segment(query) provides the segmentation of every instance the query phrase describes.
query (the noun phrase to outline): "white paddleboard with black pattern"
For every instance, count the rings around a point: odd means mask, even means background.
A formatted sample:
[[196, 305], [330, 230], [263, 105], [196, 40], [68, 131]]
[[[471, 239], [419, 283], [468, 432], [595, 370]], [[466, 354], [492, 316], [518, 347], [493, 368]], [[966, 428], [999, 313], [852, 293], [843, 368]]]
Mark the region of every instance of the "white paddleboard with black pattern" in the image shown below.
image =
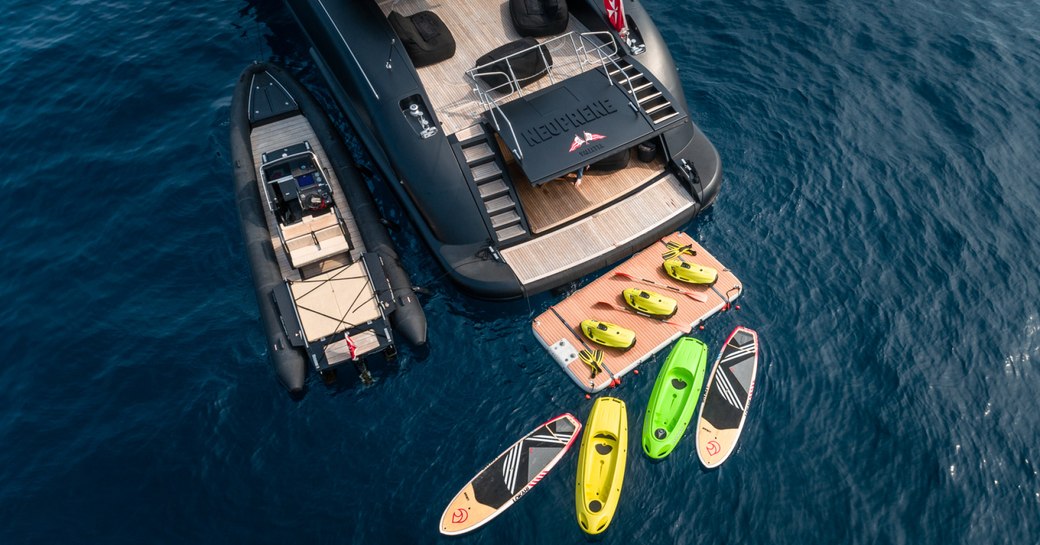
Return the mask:
[[700, 461], [708, 468], [716, 467], [724, 462], [733, 452], [742, 430], [754, 389], [759, 351], [758, 335], [754, 330], [738, 326], [727, 340], [711, 372], [699, 410], [697, 423], [696, 448]]
[[572, 414], [565, 413], [539, 426], [515, 443], [482, 470], [457, 494], [444, 511], [440, 524], [440, 532], [447, 535], [456, 535], [471, 531], [490, 521], [517, 501], [542, 479], [561, 459], [574, 442], [582, 426]]

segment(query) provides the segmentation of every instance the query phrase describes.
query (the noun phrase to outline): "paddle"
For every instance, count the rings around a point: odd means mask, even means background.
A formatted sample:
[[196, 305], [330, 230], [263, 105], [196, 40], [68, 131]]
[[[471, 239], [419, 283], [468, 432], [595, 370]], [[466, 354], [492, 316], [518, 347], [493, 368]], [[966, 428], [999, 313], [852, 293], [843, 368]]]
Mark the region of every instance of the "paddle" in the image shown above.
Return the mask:
[[619, 306], [606, 301], [599, 301], [591, 305], [594, 307], [603, 307], [610, 308], [615, 310], [639, 315], [659, 322], [677, 327], [682, 331], [688, 333], [690, 329], [689, 327], [678, 323], [666, 320], [659, 320], [653, 317], [626, 307]]
[[638, 278], [623, 272], [615, 271], [613, 275], [636, 281], [640, 281], [649, 284], [667, 289], [674, 292], [680, 293], [694, 300], [701, 302], [705, 302], [709, 299], [703, 294], [684, 290], [648, 279]]

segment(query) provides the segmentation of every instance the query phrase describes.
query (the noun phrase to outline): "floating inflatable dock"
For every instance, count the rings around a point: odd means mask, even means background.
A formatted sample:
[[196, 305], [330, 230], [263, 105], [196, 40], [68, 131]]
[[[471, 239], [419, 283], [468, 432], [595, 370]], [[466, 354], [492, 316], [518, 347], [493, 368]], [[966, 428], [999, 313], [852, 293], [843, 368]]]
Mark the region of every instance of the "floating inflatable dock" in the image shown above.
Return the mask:
[[[595, 393], [608, 387], [681, 336], [689, 332], [712, 316], [728, 308], [743, 291], [743, 286], [734, 274], [687, 234], [678, 231], [641, 251], [617, 267], [539, 315], [532, 321], [532, 329], [537, 339], [570, 377], [586, 392]], [[687, 284], [674, 279], [664, 272], [662, 255], [675, 245], [688, 246], [694, 254], [679, 255], [684, 261], [714, 268], [718, 271], [718, 280], [712, 286]], [[679, 303], [675, 315], [664, 321], [636, 314], [622, 299], [622, 292], [627, 288], [639, 288], [675, 299]], [[591, 342], [579, 331], [579, 324], [587, 318], [612, 323], [636, 332], [636, 345], [626, 350], [605, 347]], [[592, 369], [578, 357], [581, 352], [603, 350], [602, 371], [593, 375]]]

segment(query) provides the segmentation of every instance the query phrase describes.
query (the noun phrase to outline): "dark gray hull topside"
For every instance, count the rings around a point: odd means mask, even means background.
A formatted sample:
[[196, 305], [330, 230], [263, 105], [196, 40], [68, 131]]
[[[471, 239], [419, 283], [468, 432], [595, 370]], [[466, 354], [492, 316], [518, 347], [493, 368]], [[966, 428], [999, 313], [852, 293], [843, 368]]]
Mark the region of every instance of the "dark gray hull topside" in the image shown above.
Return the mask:
[[307, 119], [325, 151], [329, 165], [334, 171], [353, 214], [367, 251], [378, 255], [390, 283], [395, 308], [391, 309], [389, 319], [395, 331], [413, 345], [421, 345], [426, 343], [427, 325], [425, 315], [414, 293], [408, 276], [400, 265], [398, 256], [380, 219], [374, 200], [352, 162], [351, 157], [331, 122], [311, 94], [283, 70], [267, 63], [254, 63], [242, 71], [233, 94], [230, 121], [231, 156], [233, 164], [233, 178], [242, 231], [254, 281], [254, 288], [273, 364], [279, 379], [291, 394], [300, 395], [304, 390], [308, 364], [303, 351], [293, 347], [282, 325], [282, 318], [272, 296], [273, 289], [284, 284], [272, 246], [265, 217], [264, 202], [258, 191], [250, 137], [251, 125], [249, 115], [251, 81], [254, 75], [266, 72], [275, 78], [298, 105], [298, 112]]
[[[502, 300], [533, 295], [568, 283], [627, 256], [684, 225], [713, 203], [722, 183], [721, 161], [715, 148], [691, 120], [681, 123], [661, 135], [666, 158], [676, 162], [685, 159], [696, 169], [694, 183], [684, 184], [696, 202], [686, 212], [645, 234], [598, 257], [523, 286], [512, 271], [497, 255], [494, 235], [485, 221], [482, 205], [469, 190], [465, 170], [442, 132], [429, 139], [419, 139], [400, 110], [400, 98], [419, 95], [426, 104], [431, 103], [408, 55], [377, 5], [371, 1], [333, 3], [316, 0], [285, 0], [311, 45], [312, 57], [366, 148], [448, 276], [469, 294], [483, 299]], [[648, 14], [638, 2], [626, 2], [626, 11], [647, 46], [647, 51], [633, 58], [667, 88], [684, 112], [688, 111], [680, 80], [668, 49]], [[602, 2], [595, 0], [570, 0], [571, 13], [592, 31], [607, 30]], [[434, 126], [440, 125], [432, 112]]]

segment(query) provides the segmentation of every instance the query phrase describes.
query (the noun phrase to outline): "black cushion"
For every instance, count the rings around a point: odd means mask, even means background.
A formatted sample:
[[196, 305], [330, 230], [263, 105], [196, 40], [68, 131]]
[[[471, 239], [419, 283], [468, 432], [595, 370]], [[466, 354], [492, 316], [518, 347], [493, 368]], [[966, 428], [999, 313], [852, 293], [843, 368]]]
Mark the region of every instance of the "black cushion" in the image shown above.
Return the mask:
[[[524, 38], [506, 44], [497, 48], [477, 59], [476, 67], [491, 63], [495, 63], [477, 70], [478, 77], [494, 90], [505, 93], [512, 92], [511, 86], [506, 85], [509, 81], [510, 66], [521, 87], [531, 84], [547, 74], [547, 69], [552, 66], [552, 58], [548, 49], [544, 46], [538, 47], [538, 41], [533, 38]], [[508, 66], [504, 58], [528, 48], [535, 48], [508, 60]]]
[[631, 149], [624, 149], [589, 165], [590, 172], [601, 173], [607, 173], [612, 172], [626, 168], [629, 164], [631, 156]]
[[407, 17], [392, 10], [388, 18], [395, 32], [401, 41], [416, 68], [427, 66], [450, 58], [455, 54], [456, 44], [449, 29], [437, 15], [430, 11], [423, 11]]
[[568, 8], [565, 0], [510, 0], [510, 12], [514, 26], [521, 36], [541, 37], [560, 34], [567, 28], [569, 20]]

